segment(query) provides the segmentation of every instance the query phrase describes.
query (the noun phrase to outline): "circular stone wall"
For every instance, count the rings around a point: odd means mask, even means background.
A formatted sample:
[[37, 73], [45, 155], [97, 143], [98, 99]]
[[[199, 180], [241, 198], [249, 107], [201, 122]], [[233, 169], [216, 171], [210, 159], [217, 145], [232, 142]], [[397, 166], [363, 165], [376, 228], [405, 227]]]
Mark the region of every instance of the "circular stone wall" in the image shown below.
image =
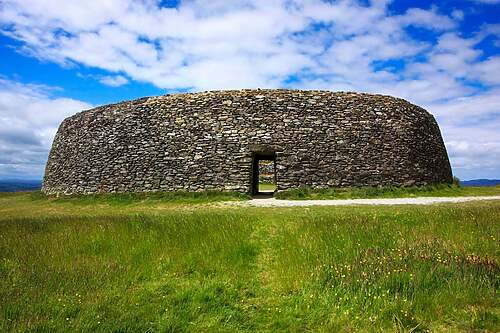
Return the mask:
[[251, 192], [254, 175], [252, 168], [254, 155], [271, 154], [275, 157], [277, 190], [283, 190], [300, 187], [322, 188], [335, 186], [420, 185], [452, 181], [450, 165], [437, 122], [427, 111], [404, 100], [388, 96], [341, 92], [278, 90], [241, 90], [169, 95], [142, 99], [104, 106], [79, 113], [62, 121], [55, 138], [46, 167], [42, 191], [48, 194], [65, 193], [132, 192], [186, 190], [228, 190]]

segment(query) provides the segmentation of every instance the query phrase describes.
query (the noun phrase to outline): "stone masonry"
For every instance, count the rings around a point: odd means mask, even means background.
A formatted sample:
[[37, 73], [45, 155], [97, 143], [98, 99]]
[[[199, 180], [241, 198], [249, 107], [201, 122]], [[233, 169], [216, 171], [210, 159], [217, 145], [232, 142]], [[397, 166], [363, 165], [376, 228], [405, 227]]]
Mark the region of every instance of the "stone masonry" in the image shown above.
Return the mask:
[[439, 128], [433, 116], [423, 109], [404, 100], [388, 96], [357, 93], [317, 91], [277, 90], [241, 90], [179, 94], [151, 97], [104, 106], [81, 112], [64, 120], [56, 134], [46, 167], [42, 191], [48, 194], [78, 194], [116, 192], [227, 190], [251, 193], [253, 178], [253, 158], [260, 154], [273, 155], [275, 160], [277, 189], [283, 190], [301, 187], [319, 188], [353, 186], [411, 186], [452, 181], [451, 169]]

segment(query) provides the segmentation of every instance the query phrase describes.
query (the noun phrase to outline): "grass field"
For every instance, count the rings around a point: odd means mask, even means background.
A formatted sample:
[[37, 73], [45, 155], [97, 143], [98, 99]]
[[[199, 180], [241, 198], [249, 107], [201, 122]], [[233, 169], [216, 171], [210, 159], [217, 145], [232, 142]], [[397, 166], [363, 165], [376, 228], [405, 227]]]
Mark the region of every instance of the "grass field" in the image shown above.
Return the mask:
[[500, 186], [480, 187], [463, 187], [453, 184], [439, 184], [435, 185], [406, 187], [358, 187], [336, 188], [319, 189], [303, 188], [296, 189], [279, 192], [275, 194], [275, 198], [293, 200], [316, 199], [343, 199], [366, 198], [392, 198], [415, 197], [445, 197], [468, 196], [477, 196], [500, 195]]
[[259, 191], [274, 191], [276, 189], [276, 185], [272, 183], [261, 182], [260, 184], [259, 182]]
[[213, 203], [218, 197], [187, 199], [114, 196], [60, 199], [49, 199], [37, 194], [21, 193], [0, 196], [0, 331], [155, 332], [313, 331], [317, 332], [388, 331], [498, 332], [500, 328], [499, 273], [500, 201], [428, 206], [269, 208], [220, 207]]

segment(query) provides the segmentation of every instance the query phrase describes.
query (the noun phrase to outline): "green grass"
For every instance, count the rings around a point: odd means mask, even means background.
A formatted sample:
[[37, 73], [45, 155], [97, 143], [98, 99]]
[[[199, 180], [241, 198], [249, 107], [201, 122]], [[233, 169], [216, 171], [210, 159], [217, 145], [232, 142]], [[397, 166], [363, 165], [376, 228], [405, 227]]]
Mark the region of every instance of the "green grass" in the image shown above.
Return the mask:
[[201, 192], [179, 192], [132, 193], [112, 194], [99, 194], [80, 196], [47, 196], [39, 192], [20, 192], [14, 193], [0, 192], [0, 212], [6, 217], [31, 216], [33, 215], [38, 216], [43, 212], [46, 214], [54, 212], [76, 215], [95, 213], [102, 209], [108, 214], [120, 214], [126, 206], [128, 210], [133, 209], [137, 213], [150, 211], [157, 208], [163, 210], [177, 209], [181, 207], [193, 207], [204, 204], [215, 204], [225, 201], [241, 201], [250, 199], [250, 195], [234, 192], [207, 191]]
[[[174, 192], [157, 192], [135, 193], [96, 194], [87, 195], [83, 196], [79, 195], [75, 196], [49, 196], [50, 199], [62, 202], [72, 202], [76, 204], [96, 204], [100, 203], [119, 204], [127, 204], [140, 202], [141, 204], [145, 204], [163, 202], [186, 203], [203, 203], [221, 201], [246, 200], [250, 198], [247, 194], [236, 192], [210, 191], [188, 192], [180, 191]], [[40, 192], [29, 192], [33, 198], [37, 198], [44, 199], [48, 197]], [[9, 195], [8, 193], [3, 195]]]
[[461, 187], [454, 184], [436, 184], [436, 185], [405, 187], [357, 187], [335, 188], [318, 189], [304, 188], [282, 191], [275, 194], [275, 197], [279, 199], [299, 200], [314, 199], [343, 199], [366, 198], [382, 198], [427, 197], [444, 197], [467, 196], [500, 195], [500, 186], [484, 187]]
[[173, 201], [150, 201], [146, 198], [131, 202], [93, 201], [87, 198], [49, 199], [37, 194], [0, 195], [0, 331], [155, 332], [313, 331], [318, 332], [393, 331], [496, 332], [500, 328], [499, 279], [500, 205], [499, 201], [427, 206], [264, 208], [219, 207], [211, 203], [195, 204]]
[[274, 191], [276, 189], [276, 185], [272, 183], [261, 182], [260, 184], [259, 182], [259, 191]]

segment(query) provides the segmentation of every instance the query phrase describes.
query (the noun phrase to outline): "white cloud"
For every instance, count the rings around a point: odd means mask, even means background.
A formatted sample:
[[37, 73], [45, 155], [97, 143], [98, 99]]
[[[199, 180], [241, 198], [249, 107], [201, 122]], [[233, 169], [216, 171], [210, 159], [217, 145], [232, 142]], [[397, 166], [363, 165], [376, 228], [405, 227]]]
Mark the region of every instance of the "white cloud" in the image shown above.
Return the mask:
[[[498, 125], [496, 100], [498, 95], [500, 57], [494, 55], [486, 57], [478, 46], [486, 37], [499, 35], [499, 25], [486, 25], [474, 35], [465, 37], [458, 31], [464, 12], [456, 9], [444, 14], [435, 6], [429, 9], [411, 8], [401, 15], [393, 14], [388, 8], [389, 0], [371, 1], [368, 5], [354, 0], [329, 1], [315, 0], [218, 0], [208, 1], [198, 0], [182, 1], [177, 8], [160, 8], [156, 0], [53, 1], [49, 0], [5, 0], [0, 3], [0, 26], [3, 33], [23, 43], [22, 51], [38, 58], [63, 64], [76, 63], [110, 72], [97, 80], [112, 86], [119, 86], [131, 80], [151, 83], [161, 88], [197, 90], [263, 87], [283, 87], [340, 90], [352, 90], [390, 94], [405, 98], [437, 114], [454, 159], [464, 151], [453, 147], [464, 147], [463, 142], [482, 145], [481, 149], [495, 151], [498, 140], [482, 143], [473, 140], [469, 133], [477, 132], [481, 124], [465, 127], [461, 134], [457, 129], [472, 118], [477, 120], [488, 119]], [[428, 30], [436, 39], [422, 40], [408, 33], [409, 26]]]
[[[421, 51], [425, 44], [413, 40], [403, 31], [406, 26], [412, 25], [440, 31], [455, 27], [454, 21], [448, 16], [439, 14], [436, 9], [410, 9], [403, 15], [389, 15], [386, 6], [388, 1], [373, 1], [371, 6], [365, 6], [353, 1], [326, 2], [318, 0], [304, 1], [300, 0], [212, 1], [185, 1], [177, 8], [159, 8], [155, 1], [134, 1], [66, 2], [31, 0], [5, 0], [0, 10], [0, 22], [4, 22], [4, 33], [25, 43], [25, 51], [40, 58], [60, 63], [75, 62], [117, 73], [122, 72], [134, 80], [150, 82], [161, 88], [205, 90], [209, 89], [282, 85], [292, 75], [311, 68], [315, 71], [328, 70], [335, 66], [341, 70], [356, 61], [361, 61], [363, 71], [371, 75], [371, 61], [408, 57]], [[326, 55], [333, 55], [333, 59], [325, 59]]]
[[500, 167], [500, 131], [498, 130], [500, 121], [500, 88], [495, 90], [471, 96], [460, 97], [437, 103], [426, 105], [427, 109], [433, 112], [441, 125], [442, 134], [447, 146], [454, 172], [464, 179], [477, 178], [498, 178]]
[[441, 121], [456, 125], [466, 125], [486, 119], [494, 117], [500, 117], [500, 88], [490, 91], [469, 96], [462, 96], [439, 102], [435, 102], [427, 105], [427, 108], [432, 111]]
[[89, 104], [69, 98], [55, 98], [50, 96], [53, 88], [37, 85], [26, 85], [0, 78], [0, 177], [26, 175], [41, 177], [51, 143], [59, 125], [64, 118], [84, 109], [90, 108]]
[[427, 27], [438, 30], [445, 30], [453, 28], [457, 25], [450, 17], [441, 15], [437, 13], [434, 9], [430, 10], [426, 10], [418, 8], [410, 8], [400, 19], [401, 23], [405, 25], [411, 25], [419, 27]]
[[[450, 133], [456, 132], [461, 138], [460, 140], [447, 140], [447, 148], [454, 173], [462, 179], [483, 178], [498, 178], [498, 171], [500, 167], [500, 138], [494, 129], [474, 128], [460, 128], [458, 129], [449, 129]], [[463, 133], [478, 136], [472, 138], [483, 138], [487, 135], [493, 135], [485, 142], [474, 140], [467, 140], [463, 139]]]
[[463, 20], [465, 15], [463, 11], [461, 10], [456, 9], [451, 12], [451, 17], [459, 21]]
[[127, 78], [121, 75], [117, 75], [115, 76], [104, 76], [99, 79], [100, 82], [106, 85], [113, 87], [118, 87], [126, 84], [129, 82]]

